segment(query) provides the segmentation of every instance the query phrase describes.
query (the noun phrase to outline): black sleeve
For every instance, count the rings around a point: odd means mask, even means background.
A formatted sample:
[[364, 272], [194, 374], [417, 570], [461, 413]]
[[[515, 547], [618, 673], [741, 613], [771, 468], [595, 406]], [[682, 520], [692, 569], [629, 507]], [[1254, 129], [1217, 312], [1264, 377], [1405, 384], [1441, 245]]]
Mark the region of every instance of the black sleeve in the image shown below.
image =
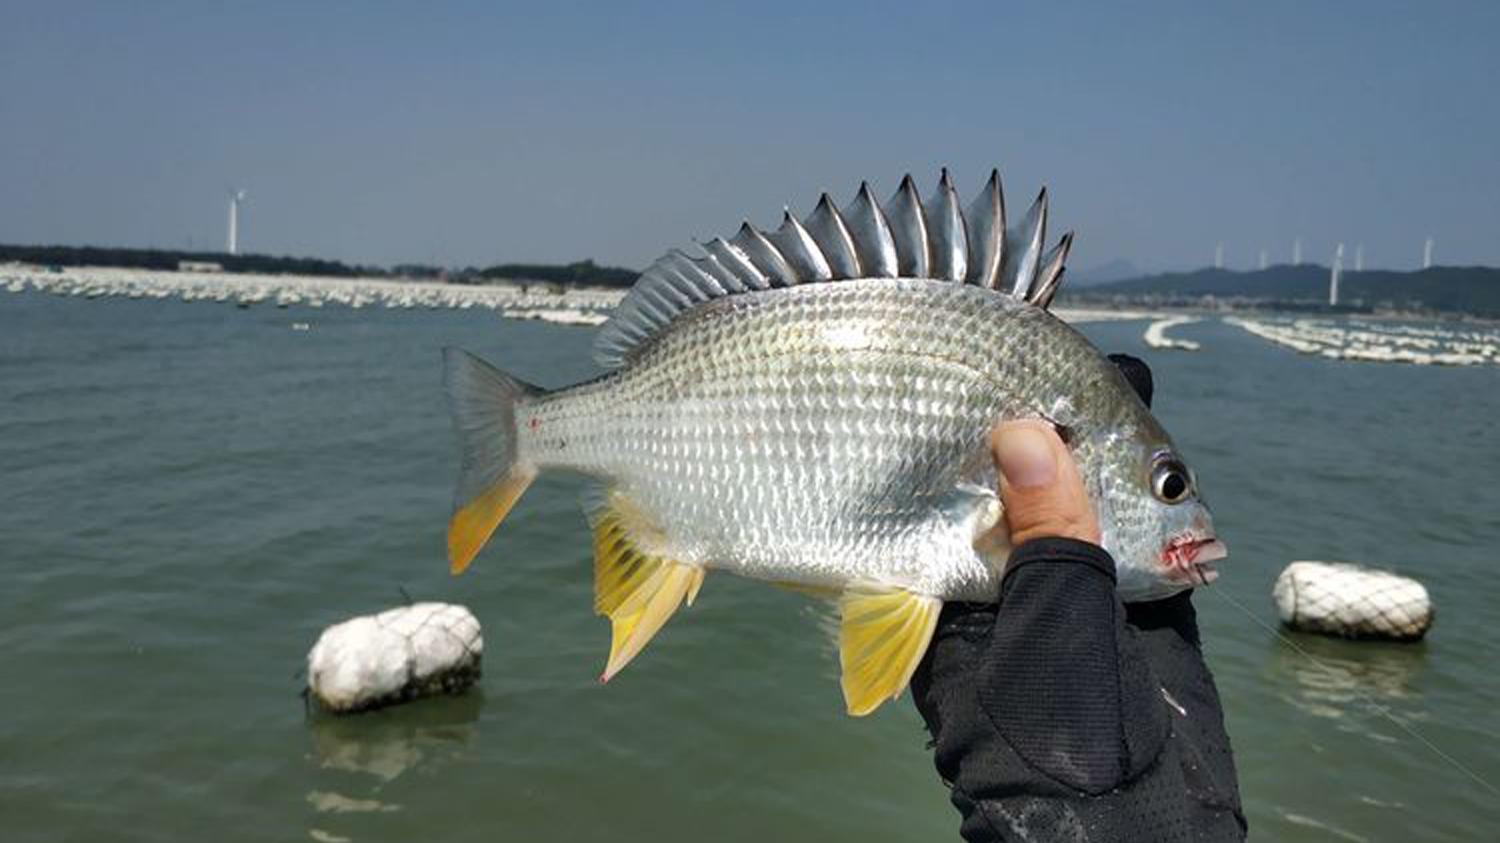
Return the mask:
[[933, 737], [937, 765], [963, 817], [961, 832], [968, 841], [1067, 839], [1120, 841], [1241, 840], [1245, 833], [1228, 745], [1213, 684], [1198, 648], [1196, 625], [1188, 595], [1127, 610], [1116, 596], [1113, 560], [1096, 545], [1065, 539], [1039, 539], [1013, 552], [997, 604], [956, 604], [946, 607], [926, 658], [912, 680], [915, 699]]

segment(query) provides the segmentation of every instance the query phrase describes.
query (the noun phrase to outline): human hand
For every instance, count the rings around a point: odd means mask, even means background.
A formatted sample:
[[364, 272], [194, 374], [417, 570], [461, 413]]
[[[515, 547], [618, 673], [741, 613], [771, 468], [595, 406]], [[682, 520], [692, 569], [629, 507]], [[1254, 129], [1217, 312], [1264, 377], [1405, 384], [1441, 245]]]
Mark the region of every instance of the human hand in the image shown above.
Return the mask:
[[1067, 448], [1050, 424], [1040, 420], [1029, 419], [1000, 423], [989, 435], [992, 454], [1001, 479], [999, 491], [1012, 548], [1031, 540], [1044, 537], [1071, 538], [1095, 544], [1100, 543], [1100, 529], [1077, 466]]
[[[1090, 839], [1167, 839], [1166, 825], [1195, 839], [1243, 839], [1244, 829], [1232, 756], [1212, 675], [1203, 661], [1190, 591], [1148, 603], [1122, 605], [1115, 590], [1112, 558], [1099, 546], [1099, 528], [1073, 457], [1049, 424], [1037, 420], [999, 425], [991, 433], [991, 451], [1001, 476], [1000, 493], [1011, 537], [1013, 549], [996, 602], [945, 604], [929, 651], [912, 678], [913, 697], [932, 737], [937, 771], [952, 785], [966, 840], [994, 840], [996, 816], [1023, 821], [1036, 839], [1076, 835], [1079, 822], [1092, 829]], [[1151, 372], [1142, 361], [1122, 354], [1109, 357], [1148, 408], [1154, 393]], [[1048, 825], [1065, 817], [1067, 828]]]

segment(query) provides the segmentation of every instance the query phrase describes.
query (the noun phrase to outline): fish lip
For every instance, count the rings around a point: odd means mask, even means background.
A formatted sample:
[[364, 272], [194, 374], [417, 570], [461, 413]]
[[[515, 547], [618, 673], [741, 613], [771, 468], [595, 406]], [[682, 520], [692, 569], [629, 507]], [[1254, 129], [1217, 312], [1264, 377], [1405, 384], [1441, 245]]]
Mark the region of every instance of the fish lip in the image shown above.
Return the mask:
[[1170, 578], [1181, 582], [1206, 585], [1217, 579], [1219, 574], [1211, 562], [1227, 558], [1228, 547], [1214, 536], [1191, 532], [1174, 537], [1162, 551], [1161, 558]]

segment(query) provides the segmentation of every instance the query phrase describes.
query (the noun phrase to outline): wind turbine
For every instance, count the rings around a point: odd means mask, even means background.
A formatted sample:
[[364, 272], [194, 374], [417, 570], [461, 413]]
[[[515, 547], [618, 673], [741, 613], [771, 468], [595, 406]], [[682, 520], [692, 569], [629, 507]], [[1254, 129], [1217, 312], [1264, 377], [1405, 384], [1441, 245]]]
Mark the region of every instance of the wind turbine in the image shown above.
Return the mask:
[[238, 241], [239, 207], [247, 197], [247, 192], [243, 189], [232, 189], [230, 193], [228, 217], [227, 252], [231, 255], [238, 255]]
[[1302, 242], [1300, 237], [1294, 238], [1292, 264], [1299, 267], [1302, 263]]
[[1329, 301], [1329, 306], [1336, 306], [1338, 302], [1339, 283], [1344, 257], [1344, 243], [1340, 242], [1337, 246], [1330, 274]]
[[1425, 239], [1422, 269], [1430, 269], [1432, 265], [1432, 256], [1434, 244], [1434, 239], [1430, 236]]

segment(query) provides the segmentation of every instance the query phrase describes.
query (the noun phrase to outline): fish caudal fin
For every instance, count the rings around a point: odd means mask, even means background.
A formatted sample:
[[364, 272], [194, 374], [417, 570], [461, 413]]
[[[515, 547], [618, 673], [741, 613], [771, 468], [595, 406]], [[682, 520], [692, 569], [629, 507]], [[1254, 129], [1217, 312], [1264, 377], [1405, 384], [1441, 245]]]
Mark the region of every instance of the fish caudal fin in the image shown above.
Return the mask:
[[607, 682], [639, 654], [684, 601], [691, 606], [702, 583], [705, 571], [701, 566], [680, 562], [648, 548], [660, 543], [660, 532], [620, 494], [616, 492], [608, 494], [589, 514], [594, 533], [595, 569], [595, 612], [611, 619], [612, 639], [607, 664], [600, 678]]
[[866, 716], [888, 699], [893, 699], [905, 688], [927, 648], [933, 634], [942, 603], [938, 598], [919, 595], [897, 588], [875, 589], [854, 588], [840, 597], [841, 622], [839, 640], [843, 692], [848, 713], [854, 716]]
[[455, 510], [449, 524], [447, 539], [450, 570], [456, 575], [466, 568], [535, 477], [537, 469], [517, 459], [517, 432], [515, 414], [517, 405], [542, 394], [542, 390], [506, 374], [463, 350], [449, 348], [444, 350], [444, 382], [462, 454], [461, 472], [455, 496]]

